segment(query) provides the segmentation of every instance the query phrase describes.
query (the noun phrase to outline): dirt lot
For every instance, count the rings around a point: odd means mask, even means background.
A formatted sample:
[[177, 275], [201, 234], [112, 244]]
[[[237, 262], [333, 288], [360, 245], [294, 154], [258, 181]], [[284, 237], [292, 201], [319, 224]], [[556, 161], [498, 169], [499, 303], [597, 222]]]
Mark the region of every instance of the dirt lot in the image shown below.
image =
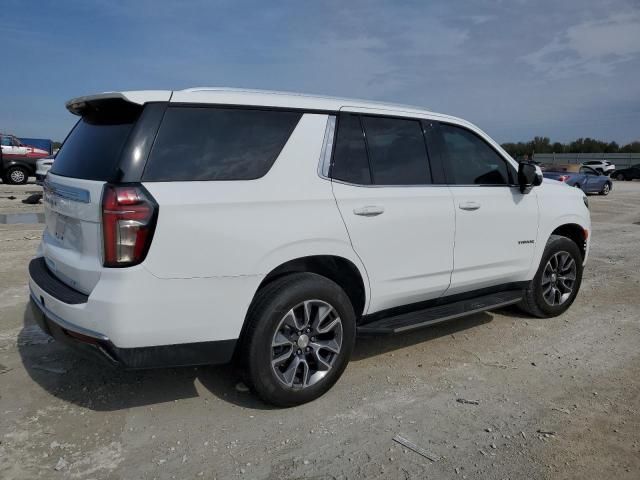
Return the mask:
[[[640, 467], [640, 182], [616, 182], [610, 197], [590, 196], [594, 225], [592, 250], [581, 292], [568, 314], [549, 320], [531, 319], [512, 309], [486, 313], [407, 335], [359, 340], [354, 357], [339, 383], [324, 397], [306, 406], [285, 410], [271, 409], [236, 387], [238, 379], [228, 367], [176, 369], [140, 372], [121, 372], [85, 361], [51, 341], [34, 326], [27, 305], [28, 292], [26, 266], [37, 247], [43, 225], [0, 225], [0, 479], [272, 478], [512, 478], [639, 479]], [[25, 206], [19, 201], [37, 186], [16, 187], [0, 185], [0, 213], [41, 212], [42, 206]], [[434, 463], [392, 441], [398, 433], [440, 458]], [[459, 403], [456, 399], [476, 400], [479, 404]]]

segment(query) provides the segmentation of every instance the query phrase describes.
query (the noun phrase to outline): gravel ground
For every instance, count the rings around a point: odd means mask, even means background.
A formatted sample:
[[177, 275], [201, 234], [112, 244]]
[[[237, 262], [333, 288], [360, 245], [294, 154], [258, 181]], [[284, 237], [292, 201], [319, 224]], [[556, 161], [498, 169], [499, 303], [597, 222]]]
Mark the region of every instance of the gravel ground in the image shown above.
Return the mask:
[[[43, 225], [0, 225], [0, 479], [67, 478], [82, 479], [295, 478], [336, 479], [340, 478], [639, 479], [640, 475], [640, 182], [616, 182], [610, 197], [591, 196], [594, 241], [581, 292], [568, 313], [547, 321], [529, 318], [512, 309], [484, 313], [410, 334], [359, 340], [354, 357], [339, 383], [321, 399], [298, 408], [277, 410], [268, 407], [237, 386], [238, 378], [229, 367], [188, 368], [126, 373], [89, 363], [53, 342], [33, 325], [29, 308], [26, 266], [37, 247]], [[38, 186], [15, 187], [0, 184], [0, 213], [41, 212], [42, 206], [26, 206], [19, 201]], [[397, 433], [424, 449], [434, 462], [392, 440]]]

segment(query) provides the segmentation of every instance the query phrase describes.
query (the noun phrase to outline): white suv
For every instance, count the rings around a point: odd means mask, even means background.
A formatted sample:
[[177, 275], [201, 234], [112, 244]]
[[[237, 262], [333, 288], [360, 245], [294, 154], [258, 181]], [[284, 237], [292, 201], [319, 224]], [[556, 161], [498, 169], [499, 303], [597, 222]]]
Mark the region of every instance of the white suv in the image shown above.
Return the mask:
[[39, 325], [56, 338], [126, 368], [223, 363], [236, 359], [252, 389], [267, 402], [283, 406], [308, 402], [327, 391], [345, 370], [357, 335], [399, 333], [477, 312], [517, 303], [534, 316], [549, 317], [563, 313], [576, 298], [589, 246], [590, 217], [585, 194], [559, 182], [542, 180], [541, 171], [531, 163], [518, 164], [494, 141], [467, 121], [411, 107], [295, 94], [221, 89], [195, 89], [180, 91], [145, 91], [100, 94], [71, 100], [67, 109], [81, 117], [64, 143], [45, 182], [46, 227], [37, 257], [30, 263], [30, 293]]
[[592, 161], [587, 161], [582, 163], [582, 166], [587, 166], [597, 171], [602, 174], [608, 175], [615, 171], [616, 167], [615, 165], [608, 161], [600, 160], [594, 160]]

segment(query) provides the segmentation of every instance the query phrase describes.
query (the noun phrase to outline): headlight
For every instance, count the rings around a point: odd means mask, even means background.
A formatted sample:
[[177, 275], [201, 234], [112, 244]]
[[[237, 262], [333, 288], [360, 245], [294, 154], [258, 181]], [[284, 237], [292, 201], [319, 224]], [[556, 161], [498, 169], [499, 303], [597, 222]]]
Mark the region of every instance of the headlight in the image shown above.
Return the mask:
[[582, 200], [583, 198], [583, 202], [588, 209], [589, 207], [589, 201], [586, 195], [583, 195]]

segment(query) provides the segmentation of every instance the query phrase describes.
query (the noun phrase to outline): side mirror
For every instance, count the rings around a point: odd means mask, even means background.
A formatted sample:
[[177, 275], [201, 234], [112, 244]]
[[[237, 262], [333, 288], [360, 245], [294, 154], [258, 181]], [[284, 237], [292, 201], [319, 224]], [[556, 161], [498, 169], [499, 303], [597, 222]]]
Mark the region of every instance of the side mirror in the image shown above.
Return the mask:
[[530, 192], [533, 187], [541, 184], [543, 180], [542, 172], [539, 166], [532, 162], [520, 162], [518, 170], [518, 181], [521, 193], [525, 194]]

